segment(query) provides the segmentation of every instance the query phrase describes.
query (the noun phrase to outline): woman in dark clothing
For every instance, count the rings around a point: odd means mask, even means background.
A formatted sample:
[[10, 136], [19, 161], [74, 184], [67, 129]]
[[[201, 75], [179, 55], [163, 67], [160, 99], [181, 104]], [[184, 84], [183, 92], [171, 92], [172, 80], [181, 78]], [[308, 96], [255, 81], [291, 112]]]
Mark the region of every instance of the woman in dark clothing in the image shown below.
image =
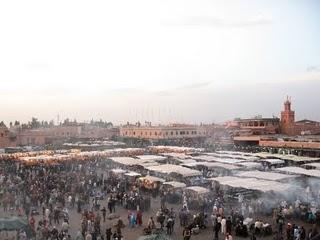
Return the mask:
[[106, 231], [106, 240], [111, 240], [112, 234], [111, 228], [107, 228]]

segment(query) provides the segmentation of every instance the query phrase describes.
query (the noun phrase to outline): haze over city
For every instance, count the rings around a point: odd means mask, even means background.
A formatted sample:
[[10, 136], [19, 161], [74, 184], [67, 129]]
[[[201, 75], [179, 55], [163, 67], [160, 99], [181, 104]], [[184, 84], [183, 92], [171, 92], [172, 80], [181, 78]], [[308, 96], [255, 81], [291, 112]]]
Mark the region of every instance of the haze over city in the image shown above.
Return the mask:
[[76, 118], [81, 121], [102, 118], [117, 124], [129, 121], [145, 120], [164, 123], [176, 121], [193, 123], [208, 122], [221, 122], [238, 117], [266, 116], [279, 115], [286, 94], [291, 96], [299, 120], [305, 118], [320, 120], [320, 111], [315, 111], [320, 101], [320, 68], [319, 1], [254, 1], [189, 1], [140, 1], [97, 1], [90, 3], [83, 1], [6, 1], [0, 3], [0, 73], [1, 85], [0, 106], [2, 110], [1, 119], [7, 122], [17, 120], [26, 121], [35, 116], [40, 119], [56, 119], [57, 113], [62, 117]]

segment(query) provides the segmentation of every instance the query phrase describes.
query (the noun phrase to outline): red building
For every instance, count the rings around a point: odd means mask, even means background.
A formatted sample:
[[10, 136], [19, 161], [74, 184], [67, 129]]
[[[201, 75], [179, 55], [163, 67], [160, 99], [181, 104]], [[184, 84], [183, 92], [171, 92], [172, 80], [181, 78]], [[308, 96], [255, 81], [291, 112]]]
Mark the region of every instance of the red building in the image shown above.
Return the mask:
[[295, 113], [291, 108], [291, 99], [287, 98], [287, 99], [284, 104], [284, 109], [281, 113], [281, 133], [284, 134], [292, 136], [297, 135], [313, 135], [320, 134], [320, 124], [319, 122], [305, 119], [300, 121], [295, 122]]

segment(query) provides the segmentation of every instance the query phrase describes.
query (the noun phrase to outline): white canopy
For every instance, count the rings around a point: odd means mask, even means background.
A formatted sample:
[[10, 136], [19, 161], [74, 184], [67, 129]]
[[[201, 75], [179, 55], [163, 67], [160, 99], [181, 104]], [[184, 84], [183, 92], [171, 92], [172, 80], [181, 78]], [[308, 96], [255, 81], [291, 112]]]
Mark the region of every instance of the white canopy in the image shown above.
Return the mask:
[[320, 163], [318, 162], [316, 163], [310, 163], [302, 165], [302, 166], [306, 167], [310, 167], [315, 169], [320, 170]]
[[255, 171], [242, 171], [238, 173], [237, 172], [236, 176], [241, 177], [255, 178], [260, 179], [268, 180], [281, 181], [279, 180], [289, 179], [297, 177], [296, 175], [292, 175], [284, 174], [273, 172]]
[[218, 177], [209, 179], [220, 183], [222, 185], [226, 185], [235, 188], [242, 188], [264, 192], [274, 191], [275, 192], [282, 192], [287, 191], [291, 188], [293, 188], [293, 186], [289, 184], [282, 183], [274, 181], [265, 180], [253, 178], [243, 178], [231, 176], [226, 176], [222, 177]]
[[169, 182], [164, 182], [163, 185], [169, 185], [174, 188], [185, 188], [186, 186], [186, 184], [184, 183], [173, 181]]
[[125, 173], [126, 176], [135, 177], [141, 176], [142, 175], [136, 172], [130, 171], [132, 172], [129, 172]]
[[187, 147], [171, 146], [151, 146], [147, 148], [154, 151], [163, 152], [176, 152], [180, 153], [187, 152], [193, 153], [191, 152], [201, 152], [205, 150], [201, 148], [191, 148]]
[[304, 168], [298, 167], [282, 167], [284, 168], [280, 168], [274, 169], [281, 172], [303, 175], [307, 176], [320, 178], [320, 170], [313, 169], [309, 170], [308, 170]]
[[180, 159], [186, 159], [190, 158], [190, 156], [183, 153], [178, 153], [172, 152], [174, 153], [165, 153], [161, 154], [164, 156]]
[[139, 159], [130, 157], [113, 157], [109, 159], [113, 160], [111, 161], [124, 165], [129, 166], [140, 165], [144, 166], [145, 163], [151, 163], [149, 162], [155, 163], [154, 161], [150, 160]]
[[230, 164], [228, 164], [217, 162], [199, 162], [198, 165], [208, 167], [208, 169], [214, 169], [216, 168], [230, 170], [239, 170], [241, 167]]
[[138, 155], [140, 156], [135, 156], [139, 159], [146, 161], [159, 161], [167, 159], [167, 157], [156, 155]]
[[242, 162], [245, 162], [245, 160], [236, 159], [228, 158], [220, 158], [212, 156], [202, 155], [200, 156], [193, 157], [193, 159], [202, 161], [211, 162], [217, 162], [230, 164], [234, 164]]
[[162, 165], [146, 167], [148, 170], [160, 173], [167, 174], [173, 173], [177, 173], [183, 176], [184, 177], [200, 176], [201, 174], [201, 172], [196, 170], [180, 166], [180, 165], [179, 165], [166, 164]]
[[198, 162], [192, 159], [178, 159], [178, 161], [180, 165], [193, 163], [197, 163]]
[[163, 182], [161, 183], [165, 182], [165, 180], [161, 178], [156, 177], [147, 175], [148, 176], [142, 177], [141, 177], [138, 179], [142, 181], [145, 180], [153, 182]]
[[319, 161], [320, 159], [320, 158], [316, 158], [303, 156], [299, 156], [290, 154], [274, 154], [266, 152], [262, 152], [254, 154], [258, 157], [265, 158], [277, 158], [290, 161], [299, 162], [306, 162]]
[[214, 153], [207, 153], [207, 155], [208, 155], [220, 158], [227, 158], [243, 160], [250, 161], [258, 160], [259, 158], [256, 156], [249, 155], [244, 153], [236, 152], [235, 153], [231, 152], [227, 153], [228, 152], [222, 153], [224, 152], [218, 152]]
[[263, 167], [263, 165], [261, 163], [257, 162], [239, 162], [241, 163], [237, 163], [237, 165], [244, 167], [248, 169], [262, 169]]
[[284, 160], [278, 159], [273, 159], [269, 158], [267, 159], [263, 159], [259, 160], [262, 162], [266, 162], [272, 165], [280, 164], [284, 164], [286, 162]]
[[126, 171], [122, 169], [113, 169], [110, 171], [116, 174], [121, 174], [126, 173]]
[[199, 194], [205, 194], [209, 193], [209, 190], [206, 188], [198, 186], [193, 186], [185, 188], [186, 193], [187, 191], [191, 191], [196, 193]]

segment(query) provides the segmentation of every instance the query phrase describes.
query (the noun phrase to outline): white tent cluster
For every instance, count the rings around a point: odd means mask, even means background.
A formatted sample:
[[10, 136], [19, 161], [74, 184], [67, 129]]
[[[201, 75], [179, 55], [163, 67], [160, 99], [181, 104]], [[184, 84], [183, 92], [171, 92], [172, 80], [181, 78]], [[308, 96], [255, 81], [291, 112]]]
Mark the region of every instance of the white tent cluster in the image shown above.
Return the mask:
[[297, 175], [284, 174], [275, 172], [258, 171], [254, 170], [256, 171], [243, 171], [239, 172], [236, 174], [235, 175], [239, 177], [254, 178], [267, 180], [274, 181], [278, 181], [289, 180], [297, 177]]
[[139, 165], [137, 166], [155, 165], [159, 165], [158, 163], [152, 160], [144, 159], [135, 158], [131, 157], [111, 157], [110, 160], [111, 160], [115, 163], [126, 166], [132, 166]]
[[211, 180], [217, 182], [221, 185], [230, 186], [228, 187], [237, 188], [243, 188], [251, 190], [254, 190], [262, 192], [284, 192], [288, 191], [294, 187], [290, 184], [282, 183], [279, 182], [260, 179], [254, 178], [244, 178], [233, 176], [223, 176], [225, 177], [221, 177], [211, 178]]
[[167, 174], [176, 173], [184, 177], [189, 177], [200, 176], [203, 174], [199, 171], [191, 169], [178, 165], [167, 164], [163, 164], [163, 165], [154, 166], [150, 166], [145, 169], [147, 169], [150, 171], [151, 171], [162, 174]]
[[304, 175], [304, 176], [320, 178], [320, 170], [314, 169], [307, 170], [307, 169], [299, 167], [284, 167], [282, 168], [277, 168], [276, 170], [280, 172], [292, 174]]

